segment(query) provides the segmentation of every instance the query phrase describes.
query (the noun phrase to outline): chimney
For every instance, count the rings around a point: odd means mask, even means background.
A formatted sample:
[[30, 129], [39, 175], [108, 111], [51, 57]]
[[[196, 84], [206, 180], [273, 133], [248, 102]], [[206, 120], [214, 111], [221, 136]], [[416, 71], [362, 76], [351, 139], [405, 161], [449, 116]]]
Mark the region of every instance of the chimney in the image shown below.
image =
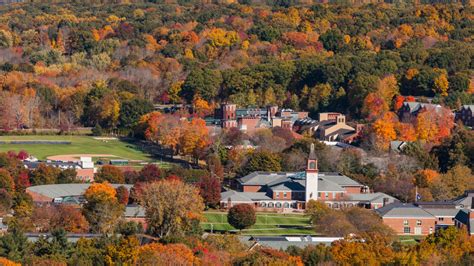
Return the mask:
[[389, 200], [389, 198], [383, 198], [383, 206], [387, 205]]

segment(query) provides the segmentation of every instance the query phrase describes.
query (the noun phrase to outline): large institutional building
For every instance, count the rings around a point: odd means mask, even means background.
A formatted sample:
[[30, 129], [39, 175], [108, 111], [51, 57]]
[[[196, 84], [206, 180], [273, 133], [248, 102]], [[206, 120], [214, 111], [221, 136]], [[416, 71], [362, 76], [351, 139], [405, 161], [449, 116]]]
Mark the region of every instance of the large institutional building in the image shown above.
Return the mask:
[[312, 144], [310, 154], [307, 161], [307, 169], [303, 172], [255, 172], [238, 179], [238, 186], [237, 190], [230, 190], [221, 193], [221, 207], [225, 208], [229, 208], [237, 204], [250, 204], [260, 210], [276, 211], [293, 210], [300, 210], [304, 209], [307, 202], [312, 199], [325, 202], [329, 207], [337, 209], [343, 207], [359, 206], [372, 209], [377, 209], [389, 203], [396, 201], [396, 199], [384, 193], [371, 193], [369, 188], [348, 177], [338, 173], [329, 173], [319, 172], [318, 167], [318, 161]]

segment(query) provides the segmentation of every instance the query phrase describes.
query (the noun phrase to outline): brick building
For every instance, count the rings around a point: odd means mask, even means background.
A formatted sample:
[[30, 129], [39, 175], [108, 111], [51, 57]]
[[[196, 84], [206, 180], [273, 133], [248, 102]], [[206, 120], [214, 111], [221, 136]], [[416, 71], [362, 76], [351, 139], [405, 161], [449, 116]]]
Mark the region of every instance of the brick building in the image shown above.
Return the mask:
[[251, 133], [261, 128], [266, 128], [279, 127], [286, 128], [291, 130], [293, 125], [296, 120], [308, 117], [308, 112], [297, 112], [290, 109], [284, 109], [280, 110], [278, 106], [269, 106], [265, 108], [239, 108], [234, 104], [223, 104], [220, 108], [215, 111], [214, 119], [205, 119], [211, 124], [219, 125], [223, 128], [237, 128], [248, 133]]
[[300, 119], [294, 122], [293, 129], [294, 131], [302, 134], [306, 133], [312, 135], [318, 139], [324, 141], [337, 141], [341, 142], [350, 143], [357, 139], [360, 135], [363, 129], [363, 124], [358, 124], [351, 126], [346, 123], [346, 119], [345, 115], [338, 113], [319, 113], [319, 121], [308, 118]]
[[244, 203], [253, 205], [257, 209], [266, 211], [295, 210], [301, 210], [305, 208], [305, 203], [312, 199], [322, 201], [332, 208], [337, 209], [345, 207], [359, 206], [367, 208], [378, 208], [386, 204], [397, 201], [396, 199], [383, 193], [371, 193], [369, 188], [344, 175], [337, 173], [318, 172], [318, 161], [314, 151], [314, 145], [312, 149], [308, 158], [306, 171], [302, 172], [254, 172], [237, 180], [237, 190], [231, 190], [221, 193], [221, 207], [228, 208], [236, 204]]
[[466, 229], [469, 234], [474, 233], [474, 215], [470, 214], [474, 206], [474, 190], [468, 190], [462, 195], [452, 200], [430, 202], [400, 203], [390, 204], [375, 211], [381, 216], [383, 222], [400, 234], [425, 235], [436, 230], [445, 228], [449, 226], [455, 226]]
[[434, 216], [422, 208], [409, 203], [392, 203], [376, 210], [377, 213], [382, 217], [383, 223], [387, 225], [400, 235], [425, 235], [433, 233], [435, 229], [436, 219]]

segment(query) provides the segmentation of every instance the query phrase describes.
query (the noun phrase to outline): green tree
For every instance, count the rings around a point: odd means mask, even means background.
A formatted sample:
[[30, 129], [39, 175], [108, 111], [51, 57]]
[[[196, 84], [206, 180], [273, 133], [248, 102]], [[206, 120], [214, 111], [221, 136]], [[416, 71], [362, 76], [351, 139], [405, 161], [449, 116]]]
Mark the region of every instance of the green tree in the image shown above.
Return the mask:
[[0, 237], [0, 257], [5, 257], [9, 259], [17, 262], [21, 262], [28, 254], [30, 245], [25, 235], [20, 231], [14, 228], [14, 229], [4, 235]]
[[242, 176], [257, 171], [270, 171], [268, 172], [277, 171], [275, 172], [281, 171], [281, 165], [280, 158], [278, 155], [265, 151], [259, 151], [257, 152], [253, 152], [248, 155], [248, 160], [242, 167], [239, 172]]
[[182, 87], [181, 96], [185, 98], [188, 102], [192, 102], [193, 99], [198, 95], [203, 99], [209, 102], [213, 100], [217, 96], [220, 85], [222, 81], [222, 77], [219, 71], [206, 68], [194, 68], [187, 77]]
[[136, 99], [129, 100], [122, 103], [120, 110], [119, 123], [122, 128], [132, 129], [136, 126], [141, 116], [150, 112], [153, 111], [153, 105], [148, 100], [140, 99]]

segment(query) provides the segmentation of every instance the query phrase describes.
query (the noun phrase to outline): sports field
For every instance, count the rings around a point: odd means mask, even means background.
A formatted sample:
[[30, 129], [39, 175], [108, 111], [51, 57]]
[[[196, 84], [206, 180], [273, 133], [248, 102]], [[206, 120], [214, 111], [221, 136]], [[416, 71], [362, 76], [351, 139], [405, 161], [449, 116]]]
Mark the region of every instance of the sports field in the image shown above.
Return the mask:
[[[117, 139], [111, 140], [102, 140], [87, 136], [42, 136], [0, 136], [0, 152], [25, 150], [30, 154], [41, 160], [45, 160], [50, 156], [60, 155], [83, 154], [94, 155], [92, 154], [113, 155], [113, 159], [139, 160], [150, 161], [151, 159], [148, 154], [144, 153], [132, 144], [121, 141]], [[11, 144], [10, 141], [64, 141], [71, 142], [71, 144]], [[2, 143], [6, 141], [6, 145]], [[108, 157], [106, 156], [98, 156], [101, 157]]]
[[[260, 213], [257, 213], [257, 223], [248, 229], [242, 230], [242, 235], [314, 235], [315, 233], [311, 226], [309, 217], [303, 215], [293, 214]], [[220, 231], [222, 232], [227, 231], [239, 231], [227, 223], [227, 213], [210, 212], [206, 212], [205, 215], [206, 220], [201, 223], [204, 230], [209, 231]]]

